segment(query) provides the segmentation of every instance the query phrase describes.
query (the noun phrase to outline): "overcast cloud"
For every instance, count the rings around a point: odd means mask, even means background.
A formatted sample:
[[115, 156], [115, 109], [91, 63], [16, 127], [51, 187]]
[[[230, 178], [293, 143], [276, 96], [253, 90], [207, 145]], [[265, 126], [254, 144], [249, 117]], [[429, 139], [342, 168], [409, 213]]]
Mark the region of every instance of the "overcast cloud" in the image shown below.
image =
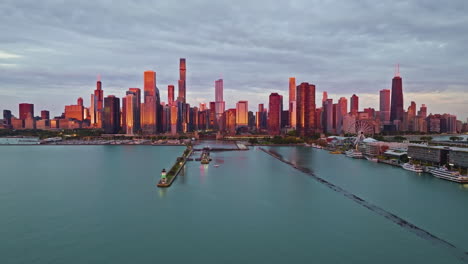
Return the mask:
[[1, 0], [0, 5], [0, 109], [11, 109], [17, 115], [18, 103], [30, 102], [35, 104], [36, 115], [42, 109], [52, 110], [52, 115], [60, 115], [65, 104], [74, 104], [80, 95], [89, 106], [90, 95], [95, 88], [96, 75], [101, 74], [105, 95], [114, 94], [120, 98], [129, 87], [142, 87], [144, 70], [155, 70], [163, 101], [167, 101], [167, 84], [177, 84], [179, 57], [187, 58], [187, 96], [190, 104], [214, 100], [214, 79], [224, 78], [226, 105], [231, 108], [239, 100], [249, 100], [250, 110], [255, 110], [258, 103], [267, 103], [270, 92], [278, 92], [287, 98], [288, 78], [295, 76], [298, 82], [306, 81], [317, 85], [317, 101], [321, 100], [321, 91], [327, 91], [336, 100], [341, 96], [350, 97], [354, 92], [361, 97], [360, 107], [378, 107], [378, 91], [390, 87], [394, 72], [393, 65], [400, 62], [405, 95], [405, 107], [415, 100], [418, 107], [424, 102], [432, 113], [453, 113], [465, 121], [468, 115], [468, 0], [382, 1], [360, 0], [352, 1], [312, 0], [296, 1], [143, 1], [61, 1], [45, 0], [37, 1]]

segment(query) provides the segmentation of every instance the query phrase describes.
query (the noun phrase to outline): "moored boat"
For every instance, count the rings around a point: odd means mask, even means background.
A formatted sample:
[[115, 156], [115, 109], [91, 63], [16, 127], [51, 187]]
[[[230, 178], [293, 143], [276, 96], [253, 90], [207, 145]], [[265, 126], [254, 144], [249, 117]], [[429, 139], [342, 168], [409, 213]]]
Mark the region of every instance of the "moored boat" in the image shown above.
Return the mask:
[[404, 163], [401, 167], [406, 170], [411, 171], [418, 173], [422, 173], [423, 172], [423, 168], [419, 165], [408, 163]]
[[468, 176], [463, 176], [457, 171], [451, 171], [444, 167], [440, 167], [442, 168], [435, 168], [430, 170], [430, 173], [434, 176], [438, 178], [455, 182], [460, 183], [468, 183]]
[[342, 152], [338, 150], [334, 150], [336, 151], [331, 151], [328, 153], [333, 154], [342, 154]]
[[345, 154], [348, 158], [349, 157], [359, 159], [363, 158], [364, 157], [362, 152], [359, 151], [354, 149], [353, 149], [346, 151]]
[[366, 158], [368, 161], [377, 162], [378, 162], [378, 159], [374, 157], [366, 156]]

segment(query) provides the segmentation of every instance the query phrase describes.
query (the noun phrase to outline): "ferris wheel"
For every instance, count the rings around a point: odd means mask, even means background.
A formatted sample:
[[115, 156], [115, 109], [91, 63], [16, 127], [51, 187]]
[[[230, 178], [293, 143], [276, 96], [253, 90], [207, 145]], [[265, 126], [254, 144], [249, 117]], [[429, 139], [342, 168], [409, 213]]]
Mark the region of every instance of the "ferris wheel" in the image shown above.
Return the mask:
[[345, 132], [349, 134], [356, 134], [356, 139], [353, 144], [358, 144], [358, 143], [363, 141], [366, 137], [372, 137], [374, 134], [374, 127], [372, 123], [368, 121], [364, 120], [357, 120], [349, 125], [346, 129], [345, 127]]

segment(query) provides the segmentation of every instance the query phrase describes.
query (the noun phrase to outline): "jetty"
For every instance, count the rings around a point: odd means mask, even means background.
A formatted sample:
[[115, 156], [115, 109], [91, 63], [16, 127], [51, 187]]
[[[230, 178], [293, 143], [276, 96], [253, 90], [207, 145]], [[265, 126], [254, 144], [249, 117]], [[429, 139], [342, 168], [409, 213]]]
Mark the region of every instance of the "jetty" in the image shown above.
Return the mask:
[[165, 188], [170, 187], [175, 179], [182, 169], [189, 158], [193, 152], [193, 150], [192, 146], [187, 146], [187, 148], [184, 152], [182, 156], [177, 158], [176, 161], [170, 170], [169, 170], [165, 176], [165, 178], [161, 178], [158, 183], [156, 187]]

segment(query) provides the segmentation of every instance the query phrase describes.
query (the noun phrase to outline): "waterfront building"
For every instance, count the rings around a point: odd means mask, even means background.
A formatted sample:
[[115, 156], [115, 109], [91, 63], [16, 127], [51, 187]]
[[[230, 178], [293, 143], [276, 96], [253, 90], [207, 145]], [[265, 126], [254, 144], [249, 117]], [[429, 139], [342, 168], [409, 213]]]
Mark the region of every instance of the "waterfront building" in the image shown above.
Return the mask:
[[336, 134], [341, 134], [342, 130], [342, 123], [343, 119], [342, 110], [340, 103], [336, 103], [338, 104], [333, 104], [333, 127]]
[[24, 120], [30, 115], [33, 117], [34, 117], [34, 104], [24, 103], [20, 103], [19, 106], [19, 119]]
[[383, 89], [381, 90], [380, 91], [380, 102], [379, 106], [380, 116], [380, 121], [384, 124], [389, 124], [390, 120], [390, 90], [388, 89]]
[[353, 94], [350, 100], [350, 112], [355, 115], [359, 112], [359, 97], [357, 95]]
[[118, 98], [113, 95], [110, 95], [104, 98], [103, 121], [103, 128], [105, 133], [110, 134], [115, 134], [119, 132], [120, 128], [120, 102], [119, 98]]
[[296, 119], [297, 115], [296, 110], [297, 107], [296, 102], [296, 81], [295, 77], [290, 77], [289, 80], [289, 123], [288, 123], [291, 128], [295, 128], [296, 126]]
[[468, 149], [466, 148], [461, 148], [451, 147], [449, 153], [449, 165], [459, 168], [467, 169], [468, 167]]
[[303, 136], [311, 136], [315, 131], [315, 89], [315, 85], [304, 82], [296, 87], [296, 112], [297, 110], [296, 119], [296, 126], [298, 135]]
[[410, 159], [420, 161], [432, 165], [445, 165], [447, 162], [450, 148], [442, 146], [432, 146], [413, 144], [408, 145], [408, 156]]
[[41, 119], [48, 120], [50, 119], [50, 112], [46, 110], [42, 110], [41, 113]]
[[390, 117], [390, 121], [394, 123], [395, 120], [399, 120], [402, 121], [403, 119], [403, 115], [404, 111], [403, 106], [403, 98], [402, 83], [402, 79], [400, 76], [399, 70], [399, 66], [397, 66], [397, 68], [395, 76], [392, 80], [391, 102]]
[[271, 93], [269, 97], [269, 101], [268, 122], [268, 133], [271, 135], [280, 135], [281, 133], [281, 126], [282, 104], [282, 96], [277, 93]]
[[239, 101], [236, 105], [236, 126], [239, 127], [247, 127], [248, 125], [248, 101]]

